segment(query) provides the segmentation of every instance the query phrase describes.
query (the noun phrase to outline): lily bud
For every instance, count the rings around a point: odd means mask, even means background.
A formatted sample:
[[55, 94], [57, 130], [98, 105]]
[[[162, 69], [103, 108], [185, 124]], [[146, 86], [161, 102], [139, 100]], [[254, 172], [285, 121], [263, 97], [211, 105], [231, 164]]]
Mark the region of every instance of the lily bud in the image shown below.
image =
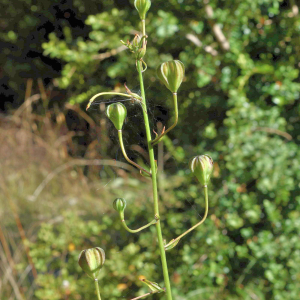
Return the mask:
[[135, 34], [135, 36], [132, 42], [132, 46], [136, 49], [138, 49], [140, 47], [140, 43], [139, 39], [140, 39], [138, 34]]
[[146, 16], [147, 13], [151, 6], [151, 1], [149, 0], [135, 0], [134, 3], [134, 5], [140, 16], [141, 20], [145, 20]]
[[114, 103], [108, 106], [106, 112], [106, 113], [108, 117], [113, 123], [117, 130], [121, 130], [125, 119], [127, 114], [127, 112], [126, 108], [123, 104], [118, 102], [119, 103]]
[[114, 200], [113, 204], [113, 208], [118, 212], [123, 215], [124, 213], [124, 212], [126, 205], [126, 200], [122, 198], [118, 198]]
[[97, 248], [93, 248], [85, 250], [84, 250], [80, 253], [78, 263], [84, 272], [91, 278], [95, 280], [98, 279], [99, 274], [102, 267], [105, 261], [105, 253], [103, 249], [99, 247], [95, 247]]
[[189, 166], [192, 173], [196, 176], [198, 180], [203, 186], [207, 185], [210, 179], [210, 176], [212, 172], [213, 168], [213, 161], [211, 157], [207, 155], [201, 155], [195, 157], [190, 161]]
[[146, 53], [146, 48], [147, 42], [144, 42], [142, 46], [139, 50], [137, 50], [136, 54], [136, 58], [137, 60], [141, 60], [144, 56]]
[[177, 60], [172, 60], [174, 61], [169, 61], [161, 64], [159, 68], [157, 70], [157, 75], [160, 80], [172, 93], [176, 93], [181, 84], [185, 74], [185, 69], [184, 65], [181, 61]]
[[164, 292], [166, 291], [157, 284], [158, 283], [152, 282], [150, 281], [144, 278], [145, 279], [141, 279], [142, 282], [145, 283], [150, 289], [152, 294], [153, 293], [159, 293]]

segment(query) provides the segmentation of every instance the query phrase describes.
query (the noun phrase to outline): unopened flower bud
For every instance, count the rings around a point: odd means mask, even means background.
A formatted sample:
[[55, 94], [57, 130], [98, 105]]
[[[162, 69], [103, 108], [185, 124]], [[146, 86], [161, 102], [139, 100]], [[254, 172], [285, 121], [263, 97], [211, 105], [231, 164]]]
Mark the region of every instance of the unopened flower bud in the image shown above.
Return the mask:
[[190, 161], [189, 166], [192, 173], [196, 176], [198, 180], [203, 186], [207, 186], [208, 182], [209, 182], [211, 173], [212, 173], [213, 167], [213, 161], [211, 157], [207, 155], [200, 155], [195, 157]]
[[99, 247], [95, 247], [97, 248], [93, 248], [85, 250], [84, 250], [80, 253], [78, 263], [84, 272], [91, 278], [95, 280], [98, 279], [99, 274], [102, 267], [105, 261], [105, 253], [103, 249]]
[[126, 200], [122, 198], [118, 198], [114, 200], [113, 205], [114, 209], [118, 212], [122, 214], [123, 214], [126, 206]]
[[174, 61], [169, 61], [161, 64], [157, 70], [157, 75], [158, 77], [161, 81], [172, 93], [176, 93], [181, 84], [185, 74], [185, 69], [184, 65], [181, 61], [177, 60], [172, 60]]
[[140, 45], [140, 43], [139, 39], [140, 39], [138, 34], [135, 34], [135, 36], [132, 42], [132, 46], [136, 49], [138, 49]]
[[121, 103], [117, 102], [112, 104], [107, 107], [106, 113], [108, 117], [113, 123], [117, 130], [121, 130], [125, 119], [127, 114], [127, 111], [125, 106]]
[[142, 47], [136, 52], [136, 58], [137, 60], [141, 60], [144, 56], [146, 53], [146, 43], [144, 43]]
[[149, 0], [135, 0], [134, 3], [134, 5], [140, 16], [141, 20], [145, 20], [146, 16], [147, 13], [151, 6], [151, 1]]

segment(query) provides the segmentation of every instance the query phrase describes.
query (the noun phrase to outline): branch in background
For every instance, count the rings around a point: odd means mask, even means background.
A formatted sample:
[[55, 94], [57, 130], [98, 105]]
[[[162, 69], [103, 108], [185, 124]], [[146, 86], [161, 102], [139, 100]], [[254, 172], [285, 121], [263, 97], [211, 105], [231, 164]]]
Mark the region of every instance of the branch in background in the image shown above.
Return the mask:
[[[33, 83], [33, 79], [32, 78], [28, 78], [30, 79], [27, 79], [26, 87], [25, 96], [24, 102], [28, 102], [27, 101], [31, 94], [32, 90]], [[31, 105], [30, 106], [26, 106], [26, 111], [29, 116], [32, 110]]]
[[31, 267], [32, 274], [35, 280], [37, 277], [37, 272], [34, 263], [30, 254], [30, 250], [27, 244], [27, 240], [25, 232], [19, 216], [17, 212], [17, 209], [15, 204], [7, 188], [7, 186], [4, 179], [1, 174], [0, 179], [0, 186], [3, 192], [3, 193], [7, 199], [14, 216], [15, 220], [25, 251], [29, 263]]
[[218, 55], [218, 51], [217, 51], [211, 46], [203, 46], [203, 44], [197, 36], [193, 34], [189, 33], [188, 35], [187, 33], [185, 37], [197, 46], [199, 47], [203, 47], [203, 48], [205, 51], [213, 56], [214, 56]]
[[94, 60], [99, 60], [101, 61], [105, 59], [115, 55], [127, 49], [127, 47], [123, 45], [115, 49], [113, 49], [110, 51], [103, 53], [95, 55], [93, 57]]
[[140, 146], [136, 144], [135, 144], [131, 146], [130, 145], [130, 149], [137, 152], [148, 162], [149, 162], [149, 156], [147, 151], [145, 150]]
[[151, 292], [147, 293], [138, 297], [130, 299], [131, 300], [136, 300], [140, 299], [149, 295], [152, 295], [156, 292]]
[[205, 6], [205, 11], [209, 20], [209, 23], [212, 27], [213, 32], [222, 49], [226, 51], [227, 51], [230, 49], [230, 45], [228, 41], [222, 31], [219, 25], [214, 22], [213, 17], [214, 13], [212, 8], [209, 4], [209, 0], [205, 0], [204, 2]]
[[72, 110], [74, 111], [85, 120], [89, 123], [90, 126], [94, 128], [95, 126], [96, 128], [96, 124], [90, 116], [88, 115], [82, 110], [81, 109], [78, 105], [73, 105], [69, 103], [66, 103], [65, 106], [66, 109]]
[[12, 270], [8, 263], [6, 258], [2, 250], [1, 244], [0, 246], [0, 254], [1, 262], [0, 267], [5, 275], [4, 274], [4, 278], [7, 277], [11, 285], [14, 292], [15, 296], [17, 300], [24, 300], [24, 298], [21, 293], [20, 289], [19, 289], [17, 281], [15, 279], [12, 274]]
[[7, 242], [4, 234], [2, 230], [1, 225], [0, 226], [0, 240], [1, 242], [5, 253], [10, 267], [12, 270], [13, 274], [15, 274], [15, 270], [14, 266], [15, 264], [11, 254], [9, 246]]
[[[126, 47], [128, 46], [122, 45], [115, 49], [113, 49], [107, 52], [95, 55], [93, 57], [94, 60], [99, 60], [101, 61], [112, 56], [116, 55], [121, 52], [129, 48]], [[130, 34], [134, 35], [138, 34], [139, 36], [140, 32], [135, 30], [131, 30], [130, 33]]]
[[287, 139], [288, 140], [292, 140], [292, 136], [291, 135], [287, 133], [276, 129], [265, 127], [257, 127], [251, 130], [256, 131], [263, 131], [269, 133], [273, 133], [283, 137]]
[[136, 172], [136, 169], [130, 166], [129, 164], [120, 162], [113, 160], [106, 160], [96, 159], [92, 160], [80, 159], [75, 159], [73, 160], [68, 162], [56, 168], [53, 172], [49, 173], [46, 177], [36, 189], [32, 195], [29, 198], [30, 201], [35, 201], [47, 184], [57, 175], [61, 172], [70, 167], [75, 166], [88, 166], [86, 165], [92, 166], [103, 165], [127, 169], [127, 170], [132, 172]]
[[27, 98], [26, 99], [22, 105], [17, 109], [13, 115], [13, 117], [14, 117], [18, 118], [24, 111], [29, 109], [30, 111], [30, 107], [32, 103], [38, 101], [41, 97], [41, 95], [39, 94], [35, 94]]
[[291, 8], [293, 10], [289, 13], [288, 14], [288, 15], [290, 18], [295, 17], [297, 16], [299, 12], [299, 8], [296, 4], [295, 0], [290, 0]]

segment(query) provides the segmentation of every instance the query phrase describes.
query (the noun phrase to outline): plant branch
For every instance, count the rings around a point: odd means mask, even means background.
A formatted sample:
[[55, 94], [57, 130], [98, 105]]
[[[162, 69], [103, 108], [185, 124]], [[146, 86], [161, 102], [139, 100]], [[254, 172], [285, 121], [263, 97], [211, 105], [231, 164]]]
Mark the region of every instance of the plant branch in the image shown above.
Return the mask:
[[185, 232], [176, 238], [170, 241], [165, 247], [167, 247], [181, 239], [184, 236], [193, 230], [200, 225], [206, 220], [208, 213], [208, 191], [207, 186], [204, 186], [205, 204], [205, 213], [203, 219], [195, 225]]
[[177, 125], [178, 121], [178, 106], [177, 97], [177, 93], [173, 93], [173, 100], [175, 111], [175, 120], [172, 126], [170, 126], [167, 130], [163, 131], [160, 135], [155, 138], [151, 143], [153, 145], [157, 144], [161, 139], [161, 138], [169, 132]]
[[123, 154], [125, 158], [127, 161], [128, 162], [136, 167], [142, 171], [146, 173], [150, 176], [151, 176], [151, 173], [139, 165], [128, 158], [124, 145], [123, 140], [122, 134], [122, 130], [118, 130], [118, 134], [120, 146]]
[[131, 98], [133, 97], [127, 94], [115, 92], [101, 92], [103, 93], [99, 93], [95, 95], [90, 99], [88, 104], [86, 108], [86, 110], [88, 110], [94, 100], [98, 97], [104, 95], [116, 95], [125, 97], [130, 98]]
[[126, 222], [124, 218], [124, 214], [123, 216], [121, 212], [120, 215], [119, 213], [121, 219], [122, 225], [128, 232], [132, 233], [136, 233], [142, 231], [144, 229], [145, 229], [154, 224], [156, 224], [159, 218], [156, 218], [144, 226], [141, 227], [137, 229], [133, 230], [127, 227]]

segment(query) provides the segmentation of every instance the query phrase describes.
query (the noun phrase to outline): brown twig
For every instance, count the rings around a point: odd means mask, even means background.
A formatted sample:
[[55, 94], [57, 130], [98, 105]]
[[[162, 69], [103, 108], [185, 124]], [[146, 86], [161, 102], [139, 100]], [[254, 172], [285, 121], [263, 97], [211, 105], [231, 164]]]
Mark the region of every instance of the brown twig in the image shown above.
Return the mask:
[[44, 102], [47, 102], [48, 99], [45, 89], [42, 78], [38, 78], [37, 83], [38, 81], [38, 86], [40, 91], [41, 97]]
[[146, 161], [149, 162], [149, 156], [147, 152], [148, 151], [146, 151], [140, 146], [136, 144], [135, 144], [131, 146], [130, 145], [130, 149], [136, 151], [143, 156]]
[[27, 239], [20, 219], [14, 202], [10, 195], [3, 179], [1, 175], [0, 176], [0, 185], [3, 192], [7, 199], [13, 213], [18, 230], [24, 247], [28, 260], [28, 261], [31, 266], [33, 276], [36, 280], [37, 276], [37, 272], [31, 256], [29, 247], [27, 245]]
[[13, 117], [14, 117], [18, 118], [22, 113], [24, 111], [34, 102], [40, 99], [41, 97], [41, 95], [39, 94], [35, 94], [31, 96], [25, 99], [27, 100], [17, 109], [13, 115]]
[[203, 48], [205, 51], [213, 56], [214, 56], [218, 55], [218, 51], [216, 50], [211, 46], [203, 46], [203, 44], [197, 36], [193, 34], [189, 33], [188, 35], [187, 33], [185, 37], [197, 46], [199, 47], [203, 47]]
[[[30, 78], [28, 79], [27, 80], [26, 86], [25, 97], [24, 101], [25, 103], [30, 96], [32, 91], [33, 82], [33, 79], [32, 78]], [[27, 111], [30, 115], [31, 109], [31, 107], [27, 106]]]
[[65, 106], [65, 108], [75, 111], [80, 116], [85, 120], [88, 122], [91, 127], [95, 127], [96, 125], [92, 118], [82, 110], [81, 110], [79, 106], [70, 104], [71, 103], [66, 103]]
[[289, 134], [285, 132], [281, 131], [277, 129], [265, 127], [257, 127], [251, 130], [256, 131], [263, 131], [269, 133], [273, 133], [283, 137], [287, 139], [288, 140], [292, 140], [292, 136]]
[[218, 24], [214, 22], [213, 17], [214, 13], [212, 8], [209, 4], [209, 0], [205, 0], [204, 2], [205, 6], [205, 11], [207, 15], [209, 22], [209, 23], [211, 26], [214, 34], [222, 49], [226, 51], [227, 51], [230, 49], [230, 45], [223, 32]]
[[132, 172], [136, 172], [136, 169], [130, 166], [129, 164], [112, 160], [106, 160], [96, 159], [92, 160], [80, 159], [75, 159], [73, 160], [68, 162], [58, 167], [53, 171], [46, 176], [45, 178], [36, 189], [32, 195], [28, 198], [32, 201], [35, 201], [45, 187], [56, 175], [70, 167], [75, 166], [88, 166], [86, 165], [92, 166], [103, 165], [127, 169], [127, 170]]
[[14, 292], [15, 296], [17, 300], [24, 300], [20, 290], [16, 281], [12, 274], [12, 270], [9, 265], [5, 256], [1, 248], [0, 249], [0, 254], [1, 262], [0, 267], [10, 283]]
[[107, 52], [95, 55], [93, 57], [94, 60], [98, 60], [101, 61], [105, 59], [115, 55], [127, 49], [128, 48], [124, 45], [122, 45], [115, 49], [113, 49]]
[[295, 0], [290, 0], [291, 7], [292, 11], [287, 15], [290, 17], [296, 17], [299, 13], [299, 8], [296, 4]]
[[131, 300], [135, 300], [140, 299], [147, 296], [154, 294], [154, 292], [151, 292], [147, 293], [138, 297], [130, 299]]
[[14, 274], [15, 274], [14, 262], [12, 257], [11, 254], [9, 247], [4, 234], [2, 230], [1, 225], [0, 226], [0, 240], [1, 242], [5, 253], [9, 264]]

